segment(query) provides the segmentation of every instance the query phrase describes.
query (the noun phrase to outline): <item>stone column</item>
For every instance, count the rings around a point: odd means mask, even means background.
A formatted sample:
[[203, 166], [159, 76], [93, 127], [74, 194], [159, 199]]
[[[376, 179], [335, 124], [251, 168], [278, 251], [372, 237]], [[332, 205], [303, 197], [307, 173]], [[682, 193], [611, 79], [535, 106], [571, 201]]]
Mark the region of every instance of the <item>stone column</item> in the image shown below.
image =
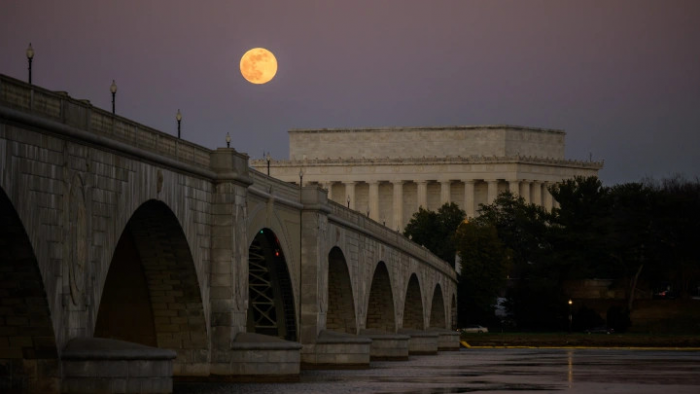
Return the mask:
[[392, 183], [393, 185], [393, 219], [394, 227], [397, 231], [401, 231], [403, 228], [403, 181], [397, 181]]
[[328, 200], [332, 200], [333, 198], [332, 190], [333, 184], [333, 182], [326, 182], [325, 184], [324, 182], [324, 187], [328, 192]]
[[530, 197], [531, 193], [530, 186], [530, 182], [523, 180], [521, 184], [521, 194], [524, 199], [526, 203], [530, 203]]
[[343, 202], [346, 207], [347, 205], [347, 201], [348, 197], [350, 199], [349, 208], [354, 210], [355, 208], [356, 201], [355, 200], [355, 183], [354, 181], [352, 182], [343, 182], [345, 186], [345, 195], [346, 193], [345, 199]]
[[369, 182], [369, 205], [370, 219], [379, 222], [380, 213], [379, 210], [379, 183], [376, 181]]
[[487, 203], [490, 204], [494, 202], [498, 194], [498, 180], [486, 180], [488, 184], [488, 192]]
[[[328, 303], [327, 294], [327, 263], [328, 255], [324, 252], [329, 249], [326, 244], [328, 225], [327, 214], [316, 207], [327, 205], [327, 199], [323, 192], [311, 187], [304, 187], [301, 198], [304, 208], [301, 212], [300, 245], [301, 250], [297, 250], [300, 260], [298, 265], [289, 265], [289, 271], [293, 283], [297, 285], [298, 291], [295, 295], [299, 332], [298, 341], [304, 345], [301, 354], [302, 362], [313, 362], [317, 337], [319, 332], [325, 325]], [[290, 261], [295, 257], [290, 256]]]
[[451, 201], [450, 194], [450, 190], [451, 182], [448, 180], [444, 181], [440, 181], [441, 188], [441, 205], [443, 205], [450, 202]]
[[520, 186], [520, 182], [517, 180], [509, 180], [508, 182], [509, 186], [509, 190], [512, 195], [517, 198], [520, 194], [520, 189], [519, 191]]
[[237, 334], [246, 330], [246, 318], [248, 307], [248, 251], [249, 245], [247, 235], [247, 191], [251, 181], [248, 175], [248, 158], [232, 149], [220, 148], [211, 154], [211, 167], [219, 174], [228, 175], [217, 186], [212, 196], [211, 259], [210, 278], [210, 295], [209, 299], [211, 315], [210, 323], [211, 335], [211, 372], [220, 375], [236, 374], [230, 370], [231, 359], [231, 346]]
[[546, 211], [551, 211], [553, 206], [553, 197], [549, 191], [548, 188], [551, 184], [550, 182], [546, 182], [544, 185], [543, 198], [543, 205]]
[[532, 192], [532, 202], [533, 204], [541, 206], [542, 204], [542, 183], [537, 181], [533, 181], [532, 184], [531, 188]]
[[416, 181], [417, 185], [417, 206], [416, 211], [420, 206], [427, 210], [427, 181]]
[[474, 200], [475, 202], [474, 194], [475, 196], [474, 180], [463, 180], [465, 186], [464, 193], [464, 208], [466, 212], [468, 218], [472, 218], [475, 217], [475, 205]]

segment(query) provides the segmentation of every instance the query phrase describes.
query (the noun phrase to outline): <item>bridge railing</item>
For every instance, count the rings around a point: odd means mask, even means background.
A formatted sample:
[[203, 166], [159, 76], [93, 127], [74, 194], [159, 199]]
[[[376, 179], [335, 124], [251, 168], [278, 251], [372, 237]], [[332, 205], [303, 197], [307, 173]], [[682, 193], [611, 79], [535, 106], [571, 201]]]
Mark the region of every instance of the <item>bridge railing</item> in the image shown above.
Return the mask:
[[4, 75], [0, 75], [0, 103], [12, 108], [38, 115], [79, 129], [84, 130], [130, 144], [130, 145], [200, 167], [209, 168], [211, 150], [124, 118], [93, 106], [86, 100], [80, 100], [72, 98], [65, 92], [55, 92], [33, 85], [29, 84]]
[[333, 215], [362, 229], [368, 233], [383, 241], [393, 245], [406, 252], [429, 264], [438, 270], [450, 276], [455, 277], [454, 269], [446, 262], [436, 256], [426, 248], [416, 244], [405, 237], [399, 232], [393, 230], [382, 223], [378, 223], [366, 216], [356, 211], [350, 209], [341, 204], [328, 200]]
[[300, 197], [298, 185], [295, 185], [266, 175], [250, 167], [249, 170], [249, 174], [253, 181], [253, 185], [250, 186], [268, 193], [272, 192], [272, 193], [292, 201], [298, 202]]

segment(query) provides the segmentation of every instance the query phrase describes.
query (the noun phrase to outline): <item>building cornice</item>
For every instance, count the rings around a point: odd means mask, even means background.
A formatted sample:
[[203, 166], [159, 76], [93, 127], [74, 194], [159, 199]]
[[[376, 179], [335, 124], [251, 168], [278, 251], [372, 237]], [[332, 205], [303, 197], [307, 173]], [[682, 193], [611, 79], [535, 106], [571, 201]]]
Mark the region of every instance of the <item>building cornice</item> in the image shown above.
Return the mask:
[[515, 125], [474, 125], [468, 126], [462, 125], [460, 126], [457, 125], [453, 126], [442, 126], [420, 127], [384, 127], [362, 128], [333, 128], [311, 129], [292, 129], [287, 132], [290, 134], [311, 134], [334, 133], [349, 133], [372, 132], [410, 132], [423, 131], [427, 132], [436, 131], [481, 130], [490, 130], [499, 129], [523, 131], [557, 134], [562, 135], [566, 135], [565, 130], [527, 127]]
[[[331, 159], [281, 160], [271, 160], [270, 165], [277, 168], [286, 167], [299, 167], [370, 166], [379, 166], [400, 165], [404, 166], [417, 165], [466, 164], [528, 164], [580, 168], [600, 170], [604, 165], [604, 161], [584, 161], [548, 158], [524, 156], [500, 157], [487, 157], [479, 156], [461, 157], [435, 157], [413, 158], [365, 158]], [[253, 167], [262, 168], [267, 165], [267, 161], [263, 159], [250, 160]]]

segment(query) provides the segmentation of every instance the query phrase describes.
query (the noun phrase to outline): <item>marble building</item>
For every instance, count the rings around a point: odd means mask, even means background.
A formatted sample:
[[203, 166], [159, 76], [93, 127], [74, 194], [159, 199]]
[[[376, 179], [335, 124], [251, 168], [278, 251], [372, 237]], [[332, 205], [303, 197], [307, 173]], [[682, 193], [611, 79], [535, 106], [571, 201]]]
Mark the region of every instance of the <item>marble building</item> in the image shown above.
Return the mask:
[[556, 205], [546, 187], [571, 177], [597, 175], [603, 162], [569, 160], [564, 157], [565, 145], [565, 131], [502, 125], [486, 126], [420, 127], [416, 128], [311, 129], [289, 130], [290, 146], [290, 160], [276, 160], [269, 157], [250, 161], [251, 165], [259, 171], [284, 181], [298, 184], [302, 180], [304, 185], [317, 184], [328, 191], [329, 199], [366, 214], [371, 218], [396, 230], [402, 230], [419, 206], [436, 211], [445, 202], [456, 202], [471, 218], [478, 214], [479, 204], [491, 203], [499, 193], [508, 190], [548, 209]]

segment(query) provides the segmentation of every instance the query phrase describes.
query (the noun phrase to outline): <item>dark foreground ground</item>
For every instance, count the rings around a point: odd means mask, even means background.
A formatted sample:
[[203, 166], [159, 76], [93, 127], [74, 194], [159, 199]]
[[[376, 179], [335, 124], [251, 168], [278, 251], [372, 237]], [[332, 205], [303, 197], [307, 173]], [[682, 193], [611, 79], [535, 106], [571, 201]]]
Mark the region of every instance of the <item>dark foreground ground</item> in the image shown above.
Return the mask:
[[223, 384], [181, 383], [175, 385], [174, 393], [283, 393], [287, 394], [316, 393], [338, 394], [342, 393], [425, 394], [452, 393], [533, 393], [565, 392], [570, 393], [696, 394], [700, 392], [700, 351], [665, 351], [597, 349], [463, 349], [458, 352], [442, 352], [437, 356], [425, 356], [413, 357], [407, 362], [373, 362], [369, 370], [353, 370], [303, 371], [300, 383], [274, 383]]

